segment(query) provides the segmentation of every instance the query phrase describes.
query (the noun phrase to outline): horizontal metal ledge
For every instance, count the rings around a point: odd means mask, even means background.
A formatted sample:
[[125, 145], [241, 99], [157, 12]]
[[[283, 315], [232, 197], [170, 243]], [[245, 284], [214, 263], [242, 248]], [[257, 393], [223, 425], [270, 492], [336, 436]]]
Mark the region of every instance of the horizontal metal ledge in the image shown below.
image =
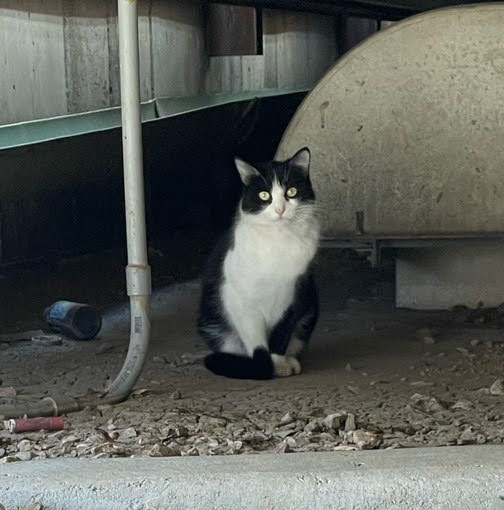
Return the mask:
[[370, 250], [379, 247], [380, 249], [393, 248], [408, 248], [431, 247], [438, 247], [457, 244], [477, 244], [483, 242], [504, 242], [504, 231], [503, 233], [456, 235], [430, 235], [408, 236], [367, 236], [323, 237], [320, 242], [320, 248], [338, 248], [343, 249]]

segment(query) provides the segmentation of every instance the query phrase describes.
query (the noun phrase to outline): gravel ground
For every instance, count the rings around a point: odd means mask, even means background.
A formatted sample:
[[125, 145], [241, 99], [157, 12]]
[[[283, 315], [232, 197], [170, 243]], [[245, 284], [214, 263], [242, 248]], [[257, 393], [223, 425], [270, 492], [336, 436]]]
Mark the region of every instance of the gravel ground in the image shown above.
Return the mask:
[[[67, 456], [74, 457], [162, 456], [297, 452], [500, 443], [504, 440], [504, 340], [501, 309], [470, 311], [462, 308], [449, 312], [426, 313], [395, 309], [389, 295], [390, 282], [366, 279], [366, 285], [353, 282], [350, 294], [345, 278], [321, 267], [321, 319], [300, 376], [263, 382], [227, 380], [206, 372], [200, 360], [206, 351], [195, 333], [194, 322], [199, 287], [195, 284], [174, 285], [155, 295], [152, 345], [144, 373], [130, 399], [119, 405], [84, 410], [66, 416], [64, 431], [14, 434], [0, 429], [0, 459], [1, 463]], [[124, 306], [107, 313], [100, 338], [90, 342], [64, 341], [62, 345], [46, 346], [23, 342], [0, 343], [1, 372], [0, 403], [32, 398], [33, 393], [65, 392], [75, 396], [101, 391], [118, 372], [127, 348], [127, 317]], [[28, 327], [41, 326], [31, 319]]]

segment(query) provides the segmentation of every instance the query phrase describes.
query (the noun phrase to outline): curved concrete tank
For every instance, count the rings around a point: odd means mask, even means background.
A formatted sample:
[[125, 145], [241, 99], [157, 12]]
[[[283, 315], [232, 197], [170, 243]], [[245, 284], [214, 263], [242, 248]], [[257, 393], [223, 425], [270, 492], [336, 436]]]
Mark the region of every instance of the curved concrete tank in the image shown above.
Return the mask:
[[360, 215], [364, 233], [375, 237], [460, 236], [504, 232], [504, 3], [491, 3], [482, 5], [442, 9], [410, 18], [370, 38], [343, 57], [310, 93], [298, 110], [284, 135], [277, 153], [277, 158], [284, 158], [306, 144], [313, 151], [312, 178], [324, 211], [323, 234], [329, 237], [349, 236], [356, 231], [356, 215]]

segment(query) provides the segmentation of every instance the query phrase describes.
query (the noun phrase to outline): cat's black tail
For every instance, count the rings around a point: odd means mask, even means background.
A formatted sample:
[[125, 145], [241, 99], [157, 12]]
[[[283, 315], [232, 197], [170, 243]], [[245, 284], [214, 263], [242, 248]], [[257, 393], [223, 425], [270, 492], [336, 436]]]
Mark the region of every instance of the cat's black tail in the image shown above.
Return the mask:
[[207, 356], [204, 361], [206, 368], [215, 374], [231, 378], [242, 379], [246, 379], [265, 380], [274, 378], [274, 366], [269, 352], [265, 349], [256, 349], [253, 358], [229, 353], [215, 352]]

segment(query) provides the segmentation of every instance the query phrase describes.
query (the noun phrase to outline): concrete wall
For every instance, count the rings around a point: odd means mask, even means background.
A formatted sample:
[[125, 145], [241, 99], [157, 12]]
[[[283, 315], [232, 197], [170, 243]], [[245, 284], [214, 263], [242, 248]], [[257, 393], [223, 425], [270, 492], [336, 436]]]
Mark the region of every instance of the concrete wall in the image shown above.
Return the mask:
[[450, 309], [458, 304], [476, 309], [481, 302], [485, 307], [501, 305], [504, 301], [504, 242], [481, 242], [476, 245], [461, 245], [438, 248], [420, 248], [399, 251], [396, 260], [396, 303], [398, 307], [417, 309]]
[[[98, 109], [119, 104], [118, 40], [116, 2], [112, 0], [0, 0], [0, 125], [16, 122]], [[170, 97], [220, 92], [232, 92], [281, 87], [312, 86], [337, 58], [335, 18], [321, 15], [264, 10], [263, 15], [263, 55], [254, 56], [208, 57], [205, 47], [204, 11], [201, 3], [178, 0], [141, 0], [139, 26], [142, 100], [163, 96]]]

